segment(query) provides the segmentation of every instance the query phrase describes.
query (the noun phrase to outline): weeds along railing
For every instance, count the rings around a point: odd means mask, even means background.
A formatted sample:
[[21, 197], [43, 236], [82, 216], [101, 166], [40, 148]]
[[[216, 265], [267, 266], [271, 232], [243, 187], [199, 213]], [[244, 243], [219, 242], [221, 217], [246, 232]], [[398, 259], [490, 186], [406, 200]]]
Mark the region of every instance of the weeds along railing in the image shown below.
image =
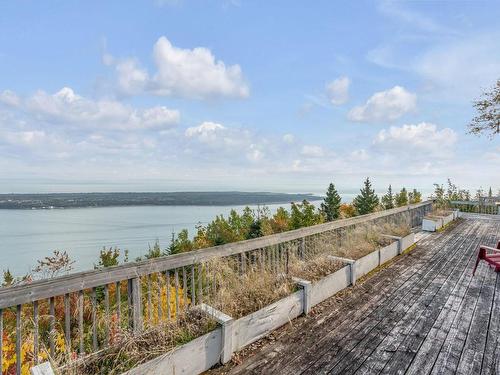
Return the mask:
[[450, 203], [452, 208], [458, 209], [462, 212], [466, 212], [482, 214], [500, 215], [500, 205], [492, 204], [483, 204], [477, 201], [451, 201]]
[[32, 366], [48, 358], [63, 357], [69, 361], [97, 352], [114, 344], [114, 334], [122, 328], [137, 334], [147, 327], [177, 318], [181, 312], [210, 299], [223, 280], [215, 277], [217, 270], [210, 261], [219, 258], [231, 260], [231, 264], [242, 274], [250, 267], [262, 267], [277, 273], [287, 273], [290, 256], [301, 258], [312, 257], [330, 244], [339, 243], [350, 229], [359, 225], [369, 225], [390, 222], [404, 223], [413, 227], [420, 225], [424, 216], [431, 211], [432, 201], [417, 204], [322, 224], [258, 238], [179, 254], [90, 271], [75, 273], [51, 279], [36, 281], [29, 284], [0, 288], [0, 375], [13, 365], [17, 375], [25, 372], [24, 366]]

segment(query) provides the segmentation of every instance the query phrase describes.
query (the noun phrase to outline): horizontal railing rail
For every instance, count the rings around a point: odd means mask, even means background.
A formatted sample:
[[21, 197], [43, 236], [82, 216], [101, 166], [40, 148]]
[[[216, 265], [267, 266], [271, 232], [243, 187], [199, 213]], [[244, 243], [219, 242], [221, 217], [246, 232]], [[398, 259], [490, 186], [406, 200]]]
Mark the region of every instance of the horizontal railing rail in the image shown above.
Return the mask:
[[[422, 224], [422, 218], [432, 209], [432, 200], [420, 203], [289, 231], [234, 243], [100, 269], [74, 273], [50, 279], [40, 280], [29, 283], [0, 288], [0, 375], [5, 368], [2, 363], [6, 349], [16, 360], [16, 374], [20, 374], [24, 353], [23, 339], [31, 344], [29, 357], [35, 365], [42, 349], [53, 357], [57, 352], [56, 343], [64, 340], [66, 350], [81, 356], [91, 353], [95, 353], [111, 344], [110, 329], [114, 324], [120, 327], [124, 325], [133, 332], [140, 332], [145, 324], [152, 325], [164, 320], [176, 319], [178, 312], [201, 303], [214, 294], [219, 282], [215, 277], [217, 271], [209, 261], [220, 258], [235, 259], [234, 265], [243, 274], [249, 265], [258, 265], [277, 273], [287, 272], [288, 258], [291, 254], [301, 257], [306, 253], [314, 256], [321, 247], [330, 245], [342, 237], [342, 232], [351, 227], [382, 221], [400, 220], [413, 227]], [[10, 339], [14, 339], [15, 350], [12, 354], [12, 342], [7, 350], [3, 338], [6, 330]], [[100, 317], [104, 318], [104, 324], [98, 322]], [[105, 332], [98, 332], [99, 326]]]

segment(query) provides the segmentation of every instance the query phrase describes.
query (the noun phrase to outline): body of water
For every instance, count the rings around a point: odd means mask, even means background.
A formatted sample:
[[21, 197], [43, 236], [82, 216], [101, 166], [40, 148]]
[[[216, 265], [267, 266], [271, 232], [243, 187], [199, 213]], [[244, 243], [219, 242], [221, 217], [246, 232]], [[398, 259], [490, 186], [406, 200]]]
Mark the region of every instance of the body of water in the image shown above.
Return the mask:
[[[53, 250], [65, 250], [75, 262], [74, 270], [90, 269], [98, 259], [99, 251], [104, 246], [129, 250], [129, 259], [132, 260], [147, 253], [148, 246], [153, 246], [158, 239], [162, 248], [168, 247], [173, 233], [186, 228], [192, 237], [195, 232], [195, 226], [200, 222], [205, 225], [219, 214], [227, 215], [234, 208], [240, 213], [245, 206], [138, 206], [136, 207], [112, 207], [44, 210], [0, 210], [0, 271], [9, 269], [16, 277], [30, 272], [40, 259], [51, 254]], [[290, 208], [289, 204], [267, 205], [273, 213], [280, 206]], [[317, 201], [313, 204], [319, 205], [321, 201]]]

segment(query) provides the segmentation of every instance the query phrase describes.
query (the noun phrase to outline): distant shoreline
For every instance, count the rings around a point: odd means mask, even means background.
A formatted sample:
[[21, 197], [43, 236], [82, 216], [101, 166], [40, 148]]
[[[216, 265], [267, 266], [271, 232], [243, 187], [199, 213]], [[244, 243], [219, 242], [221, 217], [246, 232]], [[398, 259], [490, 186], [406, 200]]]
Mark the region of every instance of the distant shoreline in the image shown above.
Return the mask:
[[229, 192], [146, 192], [142, 193], [132, 192], [82, 193], [54, 193], [32, 194], [0, 194], [0, 209], [44, 210], [72, 208], [150, 206], [218, 206], [241, 205], [265, 205], [298, 202], [304, 200], [313, 201], [322, 199], [322, 197], [308, 193], [300, 194], [257, 192], [246, 192], [233, 191]]

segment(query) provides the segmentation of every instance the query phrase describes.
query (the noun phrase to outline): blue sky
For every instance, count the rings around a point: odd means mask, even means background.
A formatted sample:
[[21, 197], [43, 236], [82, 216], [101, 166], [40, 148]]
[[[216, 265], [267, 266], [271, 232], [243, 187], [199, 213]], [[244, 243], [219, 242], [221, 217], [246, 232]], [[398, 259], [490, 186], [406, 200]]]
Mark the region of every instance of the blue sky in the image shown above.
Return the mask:
[[433, 182], [444, 182], [448, 176], [464, 188], [500, 188], [500, 141], [466, 135], [466, 124], [474, 114], [470, 102], [500, 77], [500, 27], [498, 23], [499, 1], [343, 1], [293, 2], [153, 0], [149, 1], [106, 1], [1, 2], [0, 12], [0, 192], [222, 190], [322, 191], [331, 180], [343, 191], [356, 190], [365, 176], [371, 176], [377, 189], [383, 191], [388, 184], [431, 190]]

